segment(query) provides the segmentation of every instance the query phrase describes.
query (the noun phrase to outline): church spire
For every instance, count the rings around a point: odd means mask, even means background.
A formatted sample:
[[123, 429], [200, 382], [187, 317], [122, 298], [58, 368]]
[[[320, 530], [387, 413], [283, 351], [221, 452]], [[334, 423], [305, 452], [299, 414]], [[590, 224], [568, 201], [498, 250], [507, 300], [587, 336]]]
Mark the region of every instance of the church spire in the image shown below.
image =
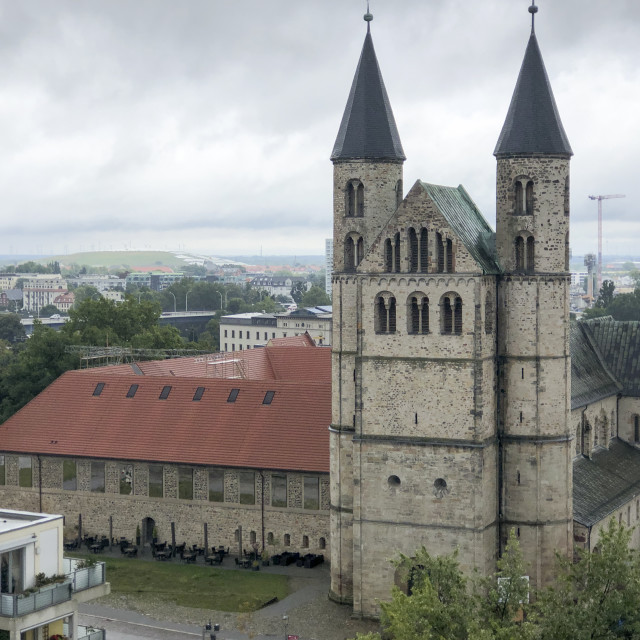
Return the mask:
[[338, 134], [331, 156], [332, 161], [359, 159], [405, 161], [405, 157], [374, 49], [370, 29], [370, 23], [373, 17], [367, 8], [364, 18], [367, 23], [367, 32], [362, 51]]
[[520, 72], [505, 122], [494, 152], [495, 156], [516, 154], [521, 155], [573, 155], [570, 145], [561, 121], [536, 37], [534, 29], [534, 17], [538, 9], [534, 0], [528, 10], [532, 15], [532, 30]]

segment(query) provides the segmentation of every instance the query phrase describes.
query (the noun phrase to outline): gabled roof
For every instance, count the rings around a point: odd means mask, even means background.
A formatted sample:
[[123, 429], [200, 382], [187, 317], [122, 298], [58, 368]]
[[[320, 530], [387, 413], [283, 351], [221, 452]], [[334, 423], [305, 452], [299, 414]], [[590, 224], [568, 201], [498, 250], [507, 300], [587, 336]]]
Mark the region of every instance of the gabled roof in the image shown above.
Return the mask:
[[331, 157], [331, 161], [353, 159], [379, 159], [405, 161], [405, 157], [388, 97], [376, 57], [370, 32], [367, 31], [361, 55]]
[[640, 495], [640, 451], [618, 439], [613, 439], [608, 449], [597, 447], [591, 459], [583, 457], [576, 459], [573, 464], [573, 502], [574, 520], [585, 526], [591, 526], [614, 512], [636, 496]]
[[640, 322], [634, 321], [617, 321], [608, 316], [580, 322], [597, 345], [608, 367], [622, 386], [624, 395], [640, 397]]
[[571, 377], [571, 406], [572, 410], [600, 400], [609, 396], [616, 395], [622, 390], [622, 386], [614, 377], [604, 362], [602, 355], [583, 322], [572, 322], [570, 329]]
[[[320, 382], [286, 382], [271, 380], [210, 379], [166, 376], [104, 375], [101, 369], [66, 372], [0, 427], [1, 450], [7, 452], [182, 464], [324, 472], [329, 472], [329, 426], [331, 419], [331, 384], [328, 377]], [[267, 391], [276, 392], [270, 405], [263, 402]], [[232, 389], [240, 389], [234, 402], [228, 402]], [[204, 387], [200, 400], [193, 400], [198, 387]], [[133, 397], [126, 397], [132, 385], [138, 385]], [[159, 398], [165, 387], [171, 387], [165, 400]], [[98, 395], [94, 395], [99, 382], [104, 385]]]
[[422, 187], [433, 201], [449, 225], [484, 272], [488, 274], [493, 274], [501, 272], [495, 254], [495, 234], [471, 198], [462, 185], [455, 188], [431, 184], [420, 181]]
[[508, 112], [494, 152], [496, 156], [516, 154], [553, 155], [574, 155], [562, 124], [535, 34], [532, 32], [527, 48]]

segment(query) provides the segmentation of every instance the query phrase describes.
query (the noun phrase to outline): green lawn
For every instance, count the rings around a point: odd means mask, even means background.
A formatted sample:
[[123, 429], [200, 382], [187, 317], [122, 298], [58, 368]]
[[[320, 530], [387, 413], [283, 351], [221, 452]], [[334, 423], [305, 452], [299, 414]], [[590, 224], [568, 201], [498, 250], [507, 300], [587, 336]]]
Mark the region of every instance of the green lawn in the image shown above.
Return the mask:
[[[168, 562], [152, 561], [91, 555], [91, 557], [106, 562], [107, 581], [111, 583], [111, 592], [115, 594], [137, 594], [152, 593], [163, 598], [169, 603], [194, 608], [211, 609], [234, 612], [256, 610], [276, 596], [279, 600], [288, 595], [289, 591], [287, 576], [244, 570], [228, 570]], [[83, 555], [69, 554], [75, 557], [87, 557]], [[228, 557], [224, 562], [231, 563]]]

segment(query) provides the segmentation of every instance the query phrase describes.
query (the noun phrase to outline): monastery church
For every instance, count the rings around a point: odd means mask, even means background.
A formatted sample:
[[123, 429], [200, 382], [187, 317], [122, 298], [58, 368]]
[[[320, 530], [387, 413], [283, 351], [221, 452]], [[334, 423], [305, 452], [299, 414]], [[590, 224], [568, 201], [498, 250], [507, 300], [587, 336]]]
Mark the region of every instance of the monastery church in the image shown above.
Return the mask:
[[[576, 452], [576, 432], [572, 422], [569, 297], [569, 168], [572, 150], [561, 122], [534, 29], [536, 6], [531, 4], [531, 33], [506, 119], [496, 145], [497, 231], [493, 232], [463, 186], [446, 187], [417, 180], [403, 198], [403, 148], [375, 54], [367, 12], [367, 34], [331, 158], [334, 166], [334, 338], [332, 371], [331, 482], [332, 598], [353, 604], [355, 613], [375, 615], [377, 600], [387, 598], [395, 577], [390, 559], [400, 552], [410, 555], [423, 544], [433, 554], [447, 554], [458, 548], [462, 568], [491, 574], [511, 529], [515, 530], [529, 568], [531, 585], [541, 587], [553, 580], [555, 551], [568, 555], [573, 550], [573, 459]], [[579, 436], [583, 442], [584, 419], [579, 418]]]

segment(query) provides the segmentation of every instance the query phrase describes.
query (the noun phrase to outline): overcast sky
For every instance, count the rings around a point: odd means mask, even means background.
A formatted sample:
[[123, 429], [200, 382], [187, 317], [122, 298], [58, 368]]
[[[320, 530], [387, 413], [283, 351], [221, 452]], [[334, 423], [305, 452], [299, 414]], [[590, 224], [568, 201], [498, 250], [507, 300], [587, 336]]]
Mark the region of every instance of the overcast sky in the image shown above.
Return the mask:
[[[0, 0], [0, 253], [56, 253], [123, 248], [185, 250], [213, 255], [234, 253], [321, 254], [332, 225], [332, 166], [329, 160], [366, 31], [364, 0]], [[407, 191], [416, 179], [453, 186], [463, 183], [491, 225], [495, 227], [495, 145], [509, 104], [530, 32], [529, 0], [371, 0], [373, 40], [406, 155], [404, 182]], [[596, 250], [597, 205], [588, 194], [626, 194], [626, 198], [604, 201], [604, 253], [640, 253], [640, 2], [636, 0], [537, 0], [536, 31], [563, 123], [574, 152], [571, 182], [572, 249], [575, 254]]]

